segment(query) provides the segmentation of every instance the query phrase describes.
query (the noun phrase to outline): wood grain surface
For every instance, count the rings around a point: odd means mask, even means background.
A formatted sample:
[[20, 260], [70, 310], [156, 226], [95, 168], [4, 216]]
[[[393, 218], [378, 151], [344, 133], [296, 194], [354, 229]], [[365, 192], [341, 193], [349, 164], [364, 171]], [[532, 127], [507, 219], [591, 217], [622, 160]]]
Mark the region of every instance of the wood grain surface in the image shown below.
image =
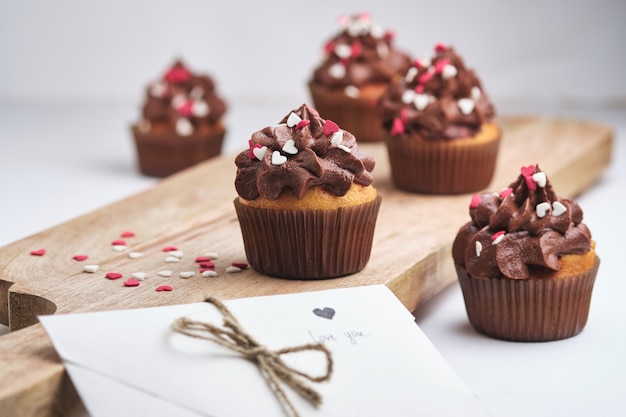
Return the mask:
[[[235, 167], [233, 155], [219, 157], [163, 180], [149, 190], [4, 247], [0, 248], [0, 322], [9, 326], [12, 332], [0, 337], [0, 414], [10, 416], [47, 416], [70, 415], [82, 405], [49, 340], [37, 320], [37, 315], [125, 309], [196, 302], [210, 294], [226, 299], [378, 284], [386, 284], [411, 311], [456, 280], [450, 254], [451, 244], [458, 228], [468, 220], [469, 195], [433, 196], [407, 193], [394, 189], [383, 144], [361, 144], [362, 148], [376, 157], [375, 185], [383, 199], [378, 219], [370, 262], [361, 272], [343, 278], [318, 281], [298, 281], [269, 278], [250, 269], [234, 274], [224, 272], [232, 262], [245, 262], [245, 254], [233, 204]], [[538, 163], [547, 174], [559, 196], [574, 197], [593, 185], [610, 162], [613, 134], [610, 127], [583, 121], [547, 118], [517, 117], [502, 119], [503, 138], [495, 176], [488, 190], [498, 191], [517, 178], [520, 166]], [[215, 261], [218, 277], [201, 278], [194, 258], [207, 252], [217, 252], [220, 258]], [[148, 276], [137, 288], [125, 287], [122, 282], [135, 272], [146, 272]], [[174, 246], [184, 253], [179, 263], [165, 263], [165, 246]], [[111, 245], [125, 231], [134, 231], [135, 237], [126, 238], [127, 251], [115, 252]], [[95, 273], [85, 273], [82, 268], [87, 264], [98, 264], [100, 269]], [[120, 272], [125, 277], [118, 280], [105, 279], [106, 272]], [[184, 271], [196, 271], [194, 278], [182, 279], [178, 274]], [[159, 285], [171, 285], [173, 292], [155, 292]], [[44, 257], [31, 256], [30, 251], [46, 248]], [[160, 270], [173, 270], [170, 278], [156, 275]], [[89, 259], [79, 262], [72, 258], [78, 254], [88, 255]], [[128, 255], [133, 250], [144, 254], [133, 260]]]

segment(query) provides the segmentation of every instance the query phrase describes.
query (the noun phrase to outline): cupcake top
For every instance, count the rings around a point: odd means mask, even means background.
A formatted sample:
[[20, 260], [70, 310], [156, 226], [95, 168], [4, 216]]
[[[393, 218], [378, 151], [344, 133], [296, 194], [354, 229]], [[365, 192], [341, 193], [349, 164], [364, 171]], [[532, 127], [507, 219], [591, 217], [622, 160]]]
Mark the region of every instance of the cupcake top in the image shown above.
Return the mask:
[[315, 109], [304, 104], [290, 112], [275, 126], [269, 126], [252, 134], [249, 143], [249, 149], [238, 154], [235, 161], [238, 168], [235, 183], [235, 187], [240, 197], [247, 200], [253, 200], [260, 196], [269, 200], [276, 200], [284, 191], [289, 190], [299, 199], [312, 187], [321, 186], [324, 190], [337, 196], [345, 196], [353, 183], [365, 186], [370, 185], [373, 179], [371, 172], [375, 164], [373, 158], [358, 149], [355, 137], [330, 120], [323, 120]]
[[533, 165], [521, 168], [521, 173], [516, 181], [499, 193], [487, 193], [475, 194], [472, 198], [469, 211], [472, 220], [460, 229], [454, 242], [452, 252], [455, 264], [464, 266], [470, 275], [477, 278], [487, 278], [504, 277], [512, 279], [527, 279], [536, 271], [557, 271], [560, 267], [559, 260], [562, 255], [587, 253], [591, 248], [591, 235], [586, 225], [582, 223], [583, 213], [578, 204], [570, 199], [558, 199], [544, 171]]
[[415, 59], [402, 80], [392, 84], [378, 101], [378, 107], [384, 127], [392, 136], [417, 134], [426, 140], [450, 139], [473, 136], [480, 130], [482, 124], [493, 120], [495, 113], [492, 103], [483, 89], [480, 81], [473, 70], [466, 68], [462, 59], [453, 48], [442, 44], [436, 44], [431, 58]]
[[139, 125], [140, 130], [148, 131], [157, 127], [168, 128], [182, 136], [189, 136], [205, 128], [209, 128], [219, 122], [226, 110], [226, 104], [216, 93], [215, 82], [207, 75], [194, 74], [180, 61], [176, 61], [162, 78], [151, 83], [147, 86], [144, 104], [142, 110], [143, 119]]
[[360, 87], [373, 83], [389, 83], [395, 77], [405, 72], [410, 67], [410, 58], [405, 54], [396, 50], [392, 45], [394, 33], [372, 23], [370, 15], [365, 12], [354, 16], [343, 16], [339, 21], [342, 30], [324, 45], [324, 57], [320, 66], [313, 71], [313, 82], [318, 84], [334, 88], [344, 88], [347, 95], [353, 96], [358, 95]]

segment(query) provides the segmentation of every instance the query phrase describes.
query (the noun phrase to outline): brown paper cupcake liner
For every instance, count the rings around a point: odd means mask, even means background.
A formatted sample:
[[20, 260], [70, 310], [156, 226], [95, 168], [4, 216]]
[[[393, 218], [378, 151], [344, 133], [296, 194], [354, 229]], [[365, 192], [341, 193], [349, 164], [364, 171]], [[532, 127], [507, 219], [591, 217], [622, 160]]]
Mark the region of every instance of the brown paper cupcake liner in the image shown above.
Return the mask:
[[319, 279], [339, 277], [360, 271], [367, 263], [370, 256], [376, 220], [382, 197], [378, 196], [375, 200], [357, 206], [340, 208], [333, 210], [276, 210], [244, 206], [237, 197], [234, 202], [241, 229], [246, 255], [250, 266], [258, 272], [276, 277], [296, 279]]
[[472, 326], [479, 332], [498, 339], [526, 342], [535, 342], [559, 340], [574, 336], [581, 332], [587, 321], [592, 291], [600, 261], [597, 255], [593, 267], [587, 271], [570, 277], [560, 278], [516, 280], [508, 279], [477, 279], [469, 275], [463, 266], [456, 266], [458, 276], [465, 302], [468, 318]]
[[391, 137], [387, 135], [385, 140], [394, 184], [401, 189], [414, 192], [440, 194], [456, 194], [480, 191], [488, 186], [493, 176], [500, 142], [500, 137], [492, 140], [473, 143], [469, 140], [461, 139], [466, 143], [461, 143], [457, 140], [445, 141], [427, 141], [415, 138], [406, 137]]
[[377, 110], [373, 103], [378, 97], [367, 95], [361, 97], [353, 98], [345, 95], [344, 90], [329, 90], [319, 86], [309, 84], [311, 96], [316, 109], [323, 118], [332, 120], [339, 125], [339, 127], [353, 134], [358, 142], [368, 142], [383, 141], [385, 133]]
[[164, 177], [192, 166], [207, 159], [220, 155], [226, 130], [222, 127], [212, 134], [194, 135], [182, 137], [167, 133], [143, 133], [136, 126], [132, 126], [132, 132], [134, 137], [139, 168], [142, 173], [149, 176]]

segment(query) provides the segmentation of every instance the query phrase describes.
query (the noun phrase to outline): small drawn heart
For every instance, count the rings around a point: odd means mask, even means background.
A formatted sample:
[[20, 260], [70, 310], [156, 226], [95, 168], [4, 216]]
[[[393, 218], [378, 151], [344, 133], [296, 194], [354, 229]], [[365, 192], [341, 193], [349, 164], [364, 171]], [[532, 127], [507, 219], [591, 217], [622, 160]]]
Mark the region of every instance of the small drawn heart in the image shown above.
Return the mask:
[[295, 145], [295, 141], [292, 139], [288, 139], [290, 140], [286, 141], [282, 148], [283, 151], [290, 154], [294, 155], [298, 153], [298, 150]]
[[255, 157], [259, 160], [263, 160], [264, 157], [268, 149], [267, 146], [259, 146], [261, 147], [257, 147], [253, 148], [252, 152]]
[[546, 214], [550, 208], [550, 204], [547, 202], [541, 202], [543, 203], [539, 203], [536, 207], [536, 213], [539, 218], [543, 218]]
[[563, 214], [567, 211], [567, 207], [560, 202], [556, 201], [552, 203], [553, 212], [552, 213], [553, 216], [557, 217]]
[[302, 119], [296, 114], [293, 112], [291, 112], [287, 120], [287, 126], [289, 127], [293, 127], [297, 125]]
[[273, 165], [281, 165], [285, 163], [287, 161], [287, 157], [283, 155], [281, 155], [279, 151], [274, 151], [272, 154], [272, 156], [271, 161]]
[[330, 307], [326, 307], [322, 309], [316, 308], [312, 311], [316, 316], [327, 319], [332, 320], [335, 314], [335, 310]]

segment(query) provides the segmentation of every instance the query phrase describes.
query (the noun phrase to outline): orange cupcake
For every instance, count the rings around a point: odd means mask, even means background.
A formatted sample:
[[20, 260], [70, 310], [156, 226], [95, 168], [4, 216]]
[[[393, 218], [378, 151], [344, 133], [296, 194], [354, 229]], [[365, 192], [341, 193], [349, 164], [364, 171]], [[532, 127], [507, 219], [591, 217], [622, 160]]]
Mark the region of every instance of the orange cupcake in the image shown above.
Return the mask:
[[587, 321], [592, 291], [599, 265], [590, 231], [583, 222], [583, 213], [578, 204], [571, 200], [558, 198], [544, 172], [532, 165], [522, 168], [519, 178], [502, 192], [474, 194], [470, 206], [471, 220], [459, 230], [454, 242], [452, 252], [464, 298], [469, 321], [477, 331], [496, 338], [517, 341], [550, 341], [571, 337], [581, 332]]

